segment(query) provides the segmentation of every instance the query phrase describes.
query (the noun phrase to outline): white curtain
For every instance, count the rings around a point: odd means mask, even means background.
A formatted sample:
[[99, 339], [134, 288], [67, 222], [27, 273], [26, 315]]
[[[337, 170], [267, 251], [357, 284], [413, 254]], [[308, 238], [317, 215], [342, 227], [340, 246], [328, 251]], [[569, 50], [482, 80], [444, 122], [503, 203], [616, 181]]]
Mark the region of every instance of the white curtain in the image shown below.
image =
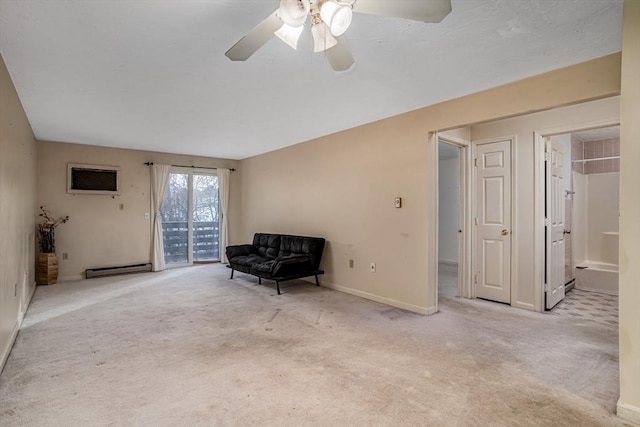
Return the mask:
[[151, 188], [152, 204], [154, 216], [153, 241], [152, 252], [152, 267], [153, 271], [161, 271], [165, 269], [163, 241], [162, 221], [160, 212], [168, 181], [171, 167], [170, 165], [157, 164], [153, 164], [151, 168]]
[[219, 234], [220, 262], [227, 263], [226, 252], [226, 248], [228, 244], [228, 214], [227, 216], [229, 201], [229, 188], [230, 170], [219, 168], [217, 170], [218, 183], [219, 199], [220, 211], [221, 209]]

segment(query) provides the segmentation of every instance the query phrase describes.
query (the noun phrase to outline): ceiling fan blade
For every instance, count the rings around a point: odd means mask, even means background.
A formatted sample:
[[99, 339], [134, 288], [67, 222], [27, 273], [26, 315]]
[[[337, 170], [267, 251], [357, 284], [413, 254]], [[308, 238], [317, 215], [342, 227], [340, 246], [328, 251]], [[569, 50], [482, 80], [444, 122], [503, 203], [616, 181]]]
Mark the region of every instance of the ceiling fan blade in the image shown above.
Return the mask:
[[277, 15], [277, 11], [276, 11], [256, 26], [225, 53], [226, 56], [233, 61], [245, 61], [260, 48], [269, 41], [276, 31], [282, 27], [284, 23]]
[[357, 0], [354, 5], [353, 10], [355, 12], [402, 18], [407, 19], [432, 23], [438, 23], [451, 12], [451, 0]]
[[355, 63], [355, 61], [343, 36], [336, 37], [337, 43], [335, 46], [326, 51], [326, 56], [332, 67], [337, 72], [348, 71]]

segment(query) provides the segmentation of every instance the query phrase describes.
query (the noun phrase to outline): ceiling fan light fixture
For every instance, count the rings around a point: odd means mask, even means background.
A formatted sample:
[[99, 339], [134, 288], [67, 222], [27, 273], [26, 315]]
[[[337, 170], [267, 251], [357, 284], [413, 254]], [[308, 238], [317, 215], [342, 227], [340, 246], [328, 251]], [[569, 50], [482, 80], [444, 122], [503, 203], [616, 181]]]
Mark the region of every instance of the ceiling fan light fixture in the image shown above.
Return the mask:
[[296, 27], [292, 27], [285, 23], [281, 28], [274, 33], [275, 35], [288, 45], [295, 50], [297, 50], [297, 45], [301, 35], [304, 29], [304, 25]]
[[330, 32], [328, 27], [325, 23], [320, 20], [319, 22], [314, 22], [311, 29], [314, 45], [314, 52], [322, 52], [327, 50], [331, 48], [337, 44], [337, 41], [334, 36]]
[[339, 36], [345, 33], [351, 24], [353, 12], [350, 4], [343, 2], [337, 2], [333, 0], [328, 0], [321, 4], [320, 12], [322, 20], [327, 24], [333, 36]]
[[278, 12], [278, 15], [283, 22], [292, 27], [298, 27], [304, 25], [305, 22], [310, 11], [310, 0], [280, 0], [280, 4]]

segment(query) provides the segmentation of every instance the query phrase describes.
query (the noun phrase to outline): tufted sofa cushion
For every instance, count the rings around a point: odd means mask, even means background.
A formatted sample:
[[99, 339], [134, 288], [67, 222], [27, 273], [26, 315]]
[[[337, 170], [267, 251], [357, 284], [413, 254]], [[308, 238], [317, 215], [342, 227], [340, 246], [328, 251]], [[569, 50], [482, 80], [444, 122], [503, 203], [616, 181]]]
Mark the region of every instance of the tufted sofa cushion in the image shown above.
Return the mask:
[[269, 261], [264, 257], [260, 255], [254, 254], [249, 255], [239, 256], [233, 257], [233, 263], [237, 265], [247, 267], [249, 268], [257, 264], [261, 264], [269, 262], [273, 265], [273, 260]]
[[287, 257], [302, 255], [310, 256], [310, 269], [315, 270], [319, 268], [321, 258], [325, 243], [325, 239], [320, 238], [286, 235], [282, 235], [279, 251], [277, 256], [279, 259]]
[[280, 249], [281, 241], [281, 236], [276, 234], [256, 233], [253, 240], [253, 246], [255, 246], [259, 255], [269, 259], [273, 259], [277, 257]]

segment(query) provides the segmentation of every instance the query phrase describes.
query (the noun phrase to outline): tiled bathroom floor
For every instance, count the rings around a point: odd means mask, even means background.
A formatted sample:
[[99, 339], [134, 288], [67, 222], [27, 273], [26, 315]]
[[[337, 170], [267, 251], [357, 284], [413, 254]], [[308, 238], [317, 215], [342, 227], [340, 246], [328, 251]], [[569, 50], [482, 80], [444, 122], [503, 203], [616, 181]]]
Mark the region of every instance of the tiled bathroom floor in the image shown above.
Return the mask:
[[[563, 317], [584, 320], [589, 320], [608, 325], [618, 325], [618, 297], [614, 295], [610, 295], [602, 293], [587, 291], [574, 288], [566, 294], [565, 298], [547, 313], [554, 315]], [[439, 266], [439, 298], [447, 299], [456, 298], [458, 294], [457, 279], [457, 267], [442, 263]]]
[[574, 289], [567, 293], [564, 299], [549, 312], [551, 314], [571, 318], [590, 320], [600, 323], [612, 325], [618, 325], [618, 297], [613, 295]]

